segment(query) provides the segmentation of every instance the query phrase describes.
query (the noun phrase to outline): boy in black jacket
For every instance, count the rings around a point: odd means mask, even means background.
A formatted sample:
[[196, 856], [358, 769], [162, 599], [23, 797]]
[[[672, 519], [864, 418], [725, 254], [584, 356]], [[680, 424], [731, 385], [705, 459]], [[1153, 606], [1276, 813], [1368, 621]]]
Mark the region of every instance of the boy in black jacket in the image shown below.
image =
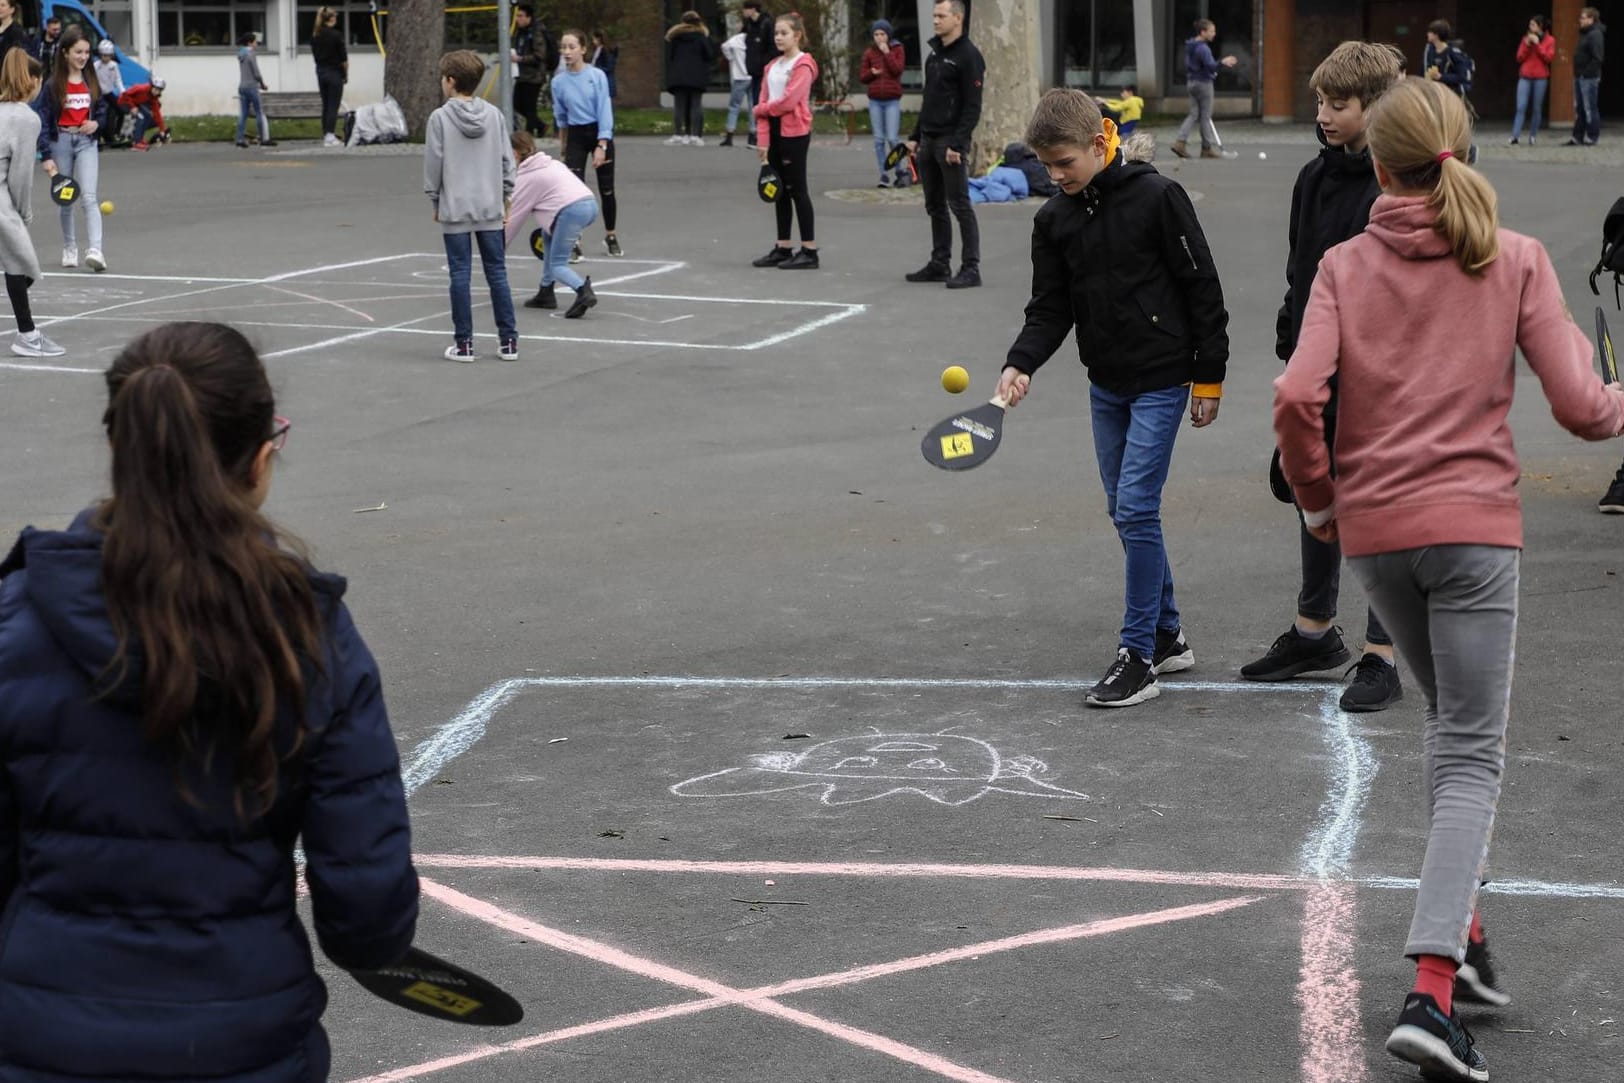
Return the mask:
[[[1282, 362], [1293, 354], [1320, 259], [1330, 248], [1363, 232], [1379, 190], [1367, 144], [1368, 109], [1399, 79], [1398, 62], [1387, 46], [1363, 42], [1345, 42], [1334, 50], [1312, 74], [1310, 84], [1316, 98], [1318, 132], [1325, 145], [1318, 156], [1301, 169], [1293, 192], [1286, 273], [1288, 287], [1278, 316], [1276, 354]], [[1279, 681], [1341, 668], [1351, 659], [1335, 621], [1341, 561], [1340, 545], [1316, 540], [1302, 523], [1299, 510], [1301, 582], [1294, 625], [1277, 638], [1265, 654], [1241, 667], [1242, 678], [1258, 681]], [[1354, 668], [1354, 679], [1341, 697], [1341, 708], [1350, 711], [1379, 711], [1402, 699], [1402, 689], [1394, 662], [1392, 641], [1373, 610], [1367, 610], [1364, 654]], [[1334, 386], [1324, 414], [1327, 443], [1334, 444], [1337, 400]]]
[[1145, 163], [1125, 161], [1114, 123], [1103, 119], [1093, 99], [1081, 91], [1056, 88], [1043, 95], [1024, 137], [1061, 191], [1036, 214], [1032, 243], [1033, 285], [1023, 328], [1009, 351], [998, 391], [1012, 408], [1026, 395], [1032, 374], [1053, 355], [1074, 325], [1081, 359], [1089, 374], [1094, 445], [1108, 506], [1126, 555], [1126, 609], [1116, 659], [1085, 699], [1090, 706], [1128, 707], [1159, 695], [1155, 676], [1192, 667], [1194, 654], [1182, 632], [1160, 521], [1161, 495], [1185, 403], [1194, 427], [1204, 427], [1216, 419], [1228, 355], [1227, 316], [1218, 275], [1190, 199], [1182, 187]]

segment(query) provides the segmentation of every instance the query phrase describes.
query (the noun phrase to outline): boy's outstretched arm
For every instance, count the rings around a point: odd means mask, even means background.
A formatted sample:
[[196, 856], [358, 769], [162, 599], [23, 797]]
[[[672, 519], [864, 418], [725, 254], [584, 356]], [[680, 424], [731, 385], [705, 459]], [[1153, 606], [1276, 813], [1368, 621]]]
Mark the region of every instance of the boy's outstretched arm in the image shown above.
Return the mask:
[[1183, 294], [1194, 351], [1192, 370], [1192, 421], [1201, 428], [1215, 419], [1226, 371], [1229, 348], [1227, 333], [1228, 316], [1216, 267], [1188, 194], [1177, 184], [1168, 185], [1163, 204], [1163, 235], [1164, 257]]
[[999, 387], [1000, 393], [1013, 406], [1024, 396], [1032, 374], [1047, 361], [1063, 343], [1075, 324], [1075, 315], [1070, 294], [1071, 272], [1061, 251], [1048, 236], [1040, 213], [1039, 219], [1034, 225], [1031, 248], [1032, 271], [1032, 293], [1025, 309], [1025, 322], [1015, 341], [1009, 349]]

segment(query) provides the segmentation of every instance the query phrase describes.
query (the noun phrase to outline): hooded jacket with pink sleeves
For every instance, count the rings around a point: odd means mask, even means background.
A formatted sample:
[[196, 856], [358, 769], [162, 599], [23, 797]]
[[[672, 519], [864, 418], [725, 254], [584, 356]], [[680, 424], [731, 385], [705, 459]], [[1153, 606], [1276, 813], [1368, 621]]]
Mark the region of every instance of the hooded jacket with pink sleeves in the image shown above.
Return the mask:
[[505, 241], [508, 245], [522, 232], [528, 229], [530, 217], [534, 216], [537, 225], [550, 235], [558, 212], [568, 206], [581, 200], [593, 198], [591, 190], [560, 161], [539, 150], [518, 165], [510, 210], [505, 229]]
[[[1521, 348], [1559, 424], [1584, 439], [1601, 440], [1624, 431], [1624, 393], [1603, 386], [1592, 367], [1592, 347], [1567, 310], [1551, 261], [1537, 240], [1500, 229], [1500, 254], [1480, 276], [1469, 276], [1459, 267], [1424, 198], [1383, 195], [1375, 202], [1366, 231], [1327, 252], [1320, 266], [1295, 352], [1276, 384], [1274, 419], [1285, 474], [1305, 512], [1333, 509], [1343, 552], [1357, 556], [1448, 544], [1474, 544], [1520, 548], [1523, 541], [1518, 482], [1520, 470], [1507, 417], [1515, 389], [1515, 348]], [[1324, 440], [1322, 413], [1335, 375], [1339, 395], [1334, 478]]]
[[812, 127], [811, 94], [819, 73], [818, 65], [809, 53], [802, 52], [791, 62], [780, 56], [772, 60], [765, 66], [768, 71], [775, 65], [792, 63], [784, 97], [771, 101], [767, 75], [764, 71], [758, 102], [753, 114], [756, 122], [758, 143], [763, 149], [770, 144], [770, 117], [780, 117], [780, 134], [786, 138], [810, 134]]

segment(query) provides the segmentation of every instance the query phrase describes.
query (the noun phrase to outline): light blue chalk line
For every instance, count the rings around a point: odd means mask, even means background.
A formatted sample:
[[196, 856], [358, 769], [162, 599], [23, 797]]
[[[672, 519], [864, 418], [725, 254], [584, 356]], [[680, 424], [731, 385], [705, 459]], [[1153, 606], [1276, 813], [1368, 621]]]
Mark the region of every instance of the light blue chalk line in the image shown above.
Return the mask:
[[1364, 812], [1378, 767], [1378, 761], [1368, 742], [1354, 732], [1352, 718], [1340, 708], [1340, 691], [1333, 689], [1324, 693], [1320, 708], [1323, 735], [1330, 748], [1327, 796], [1320, 809], [1318, 822], [1306, 841], [1301, 859], [1304, 875], [1322, 879], [1345, 879], [1363, 822]]

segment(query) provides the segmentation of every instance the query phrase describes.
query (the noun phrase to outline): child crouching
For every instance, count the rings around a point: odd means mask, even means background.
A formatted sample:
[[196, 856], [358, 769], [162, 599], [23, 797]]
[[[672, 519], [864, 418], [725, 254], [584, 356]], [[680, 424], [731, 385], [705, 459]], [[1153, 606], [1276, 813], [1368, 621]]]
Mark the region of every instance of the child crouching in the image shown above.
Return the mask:
[[526, 308], [556, 309], [555, 283], [562, 282], [576, 293], [574, 301], [565, 313], [565, 318], [578, 319], [598, 303], [589, 277], [583, 278], [569, 266], [569, 257], [583, 231], [597, 219], [598, 207], [590, 189], [562, 162], [537, 149], [529, 132], [515, 131], [509, 138], [518, 167], [511, 211], [506, 227], [506, 240], [509, 245], [533, 217], [546, 238], [542, 278], [537, 294], [523, 303]]

